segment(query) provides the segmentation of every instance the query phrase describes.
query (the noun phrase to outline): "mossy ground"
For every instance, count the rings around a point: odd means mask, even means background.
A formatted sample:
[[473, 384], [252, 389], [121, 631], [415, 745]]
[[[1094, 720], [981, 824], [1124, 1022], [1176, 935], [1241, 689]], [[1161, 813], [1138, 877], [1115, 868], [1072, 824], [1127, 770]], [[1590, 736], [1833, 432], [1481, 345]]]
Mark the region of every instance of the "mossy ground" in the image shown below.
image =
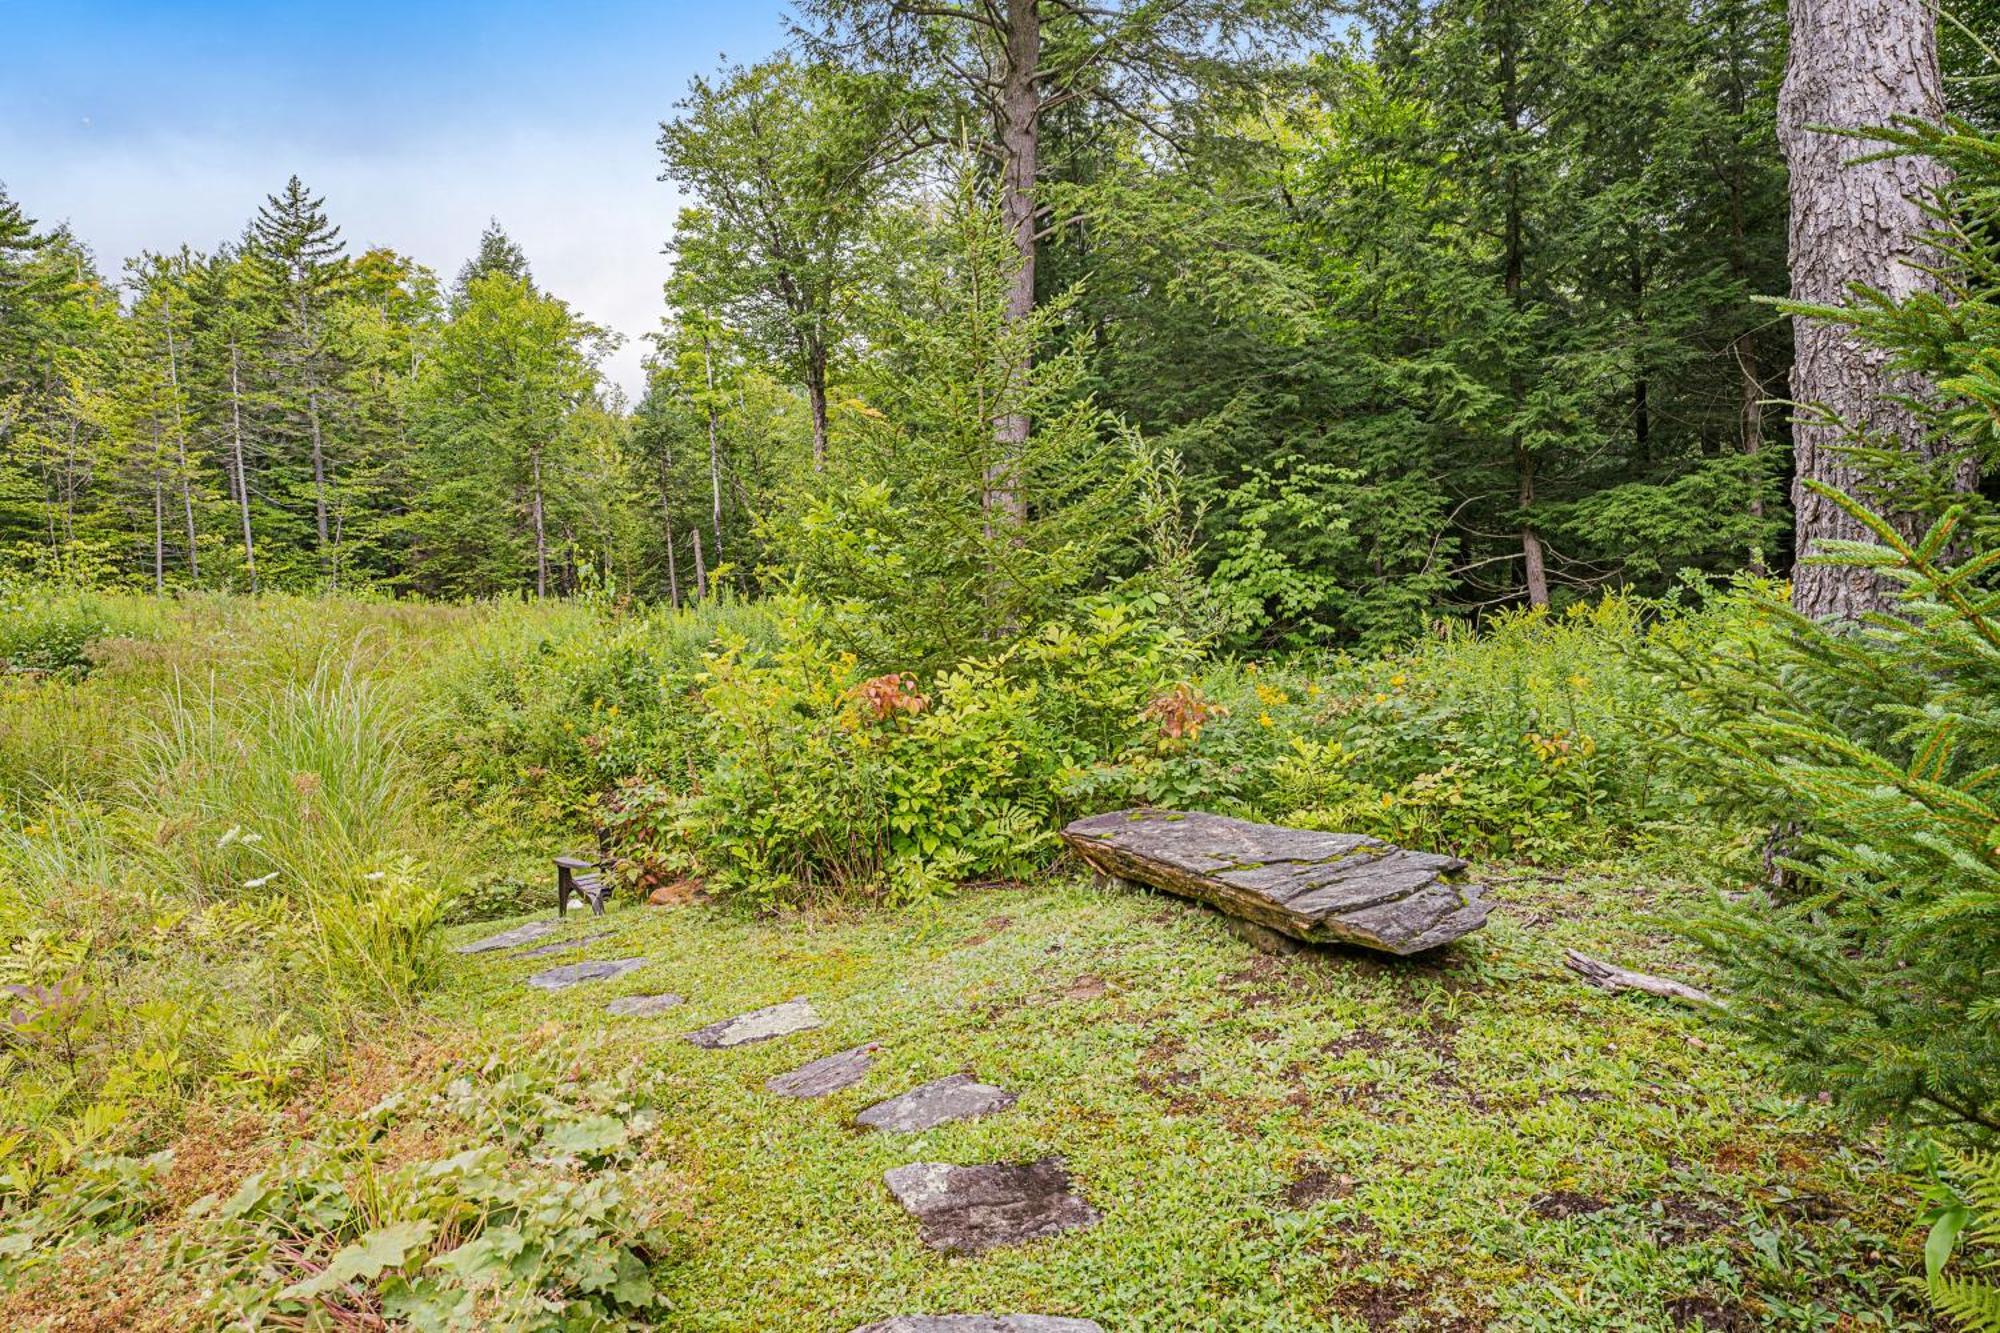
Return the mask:
[[[1913, 1192], [1870, 1145], [1841, 1134], [1816, 1105], [1775, 1094], [1744, 1055], [1699, 1013], [1656, 1000], [1589, 990], [1560, 965], [1563, 946], [1692, 976], [1654, 914], [1672, 903], [1637, 892], [1625, 876], [1494, 875], [1497, 909], [1487, 930], [1430, 960], [1408, 962], [1343, 951], [1264, 956], [1235, 938], [1215, 914], [1177, 900], [1077, 883], [969, 892], [914, 915], [748, 920], [709, 907], [616, 908], [603, 924], [572, 918], [565, 934], [612, 930], [586, 956], [650, 955], [652, 966], [616, 981], [548, 996], [520, 984], [534, 970], [579, 956], [464, 958], [433, 1012], [444, 1025], [501, 1040], [555, 1023], [584, 1071], [646, 1061], [665, 1075], [666, 1116], [656, 1148], [681, 1174], [666, 1287], [677, 1296], [674, 1329], [843, 1329], [901, 1312], [1023, 1311], [1090, 1315], [1110, 1330], [1405, 1328], [1927, 1327], [1900, 1279], [1914, 1264]], [[1058, 1154], [1104, 1220], [1096, 1228], [968, 1259], [929, 1252], [881, 1183], [883, 1170], [906, 1161], [1014, 1161]], [[963, 1069], [1020, 1094], [1013, 1111], [911, 1137], [857, 1130], [853, 1113], [918, 1083]], [[800, 994], [813, 999], [824, 1028], [735, 1050], [707, 1051], [678, 1040], [681, 1031]], [[869, 1039], [885, 1044], [872, 1073], [856, 1088], [813, 1102], [767, 1094], [766, 1077]], [[602, 1012], [614, 996], [671, 990], [689, 1002], [664, 1019], [615, 1019]], [[507, 922], [462, 928], [467, 940]]]

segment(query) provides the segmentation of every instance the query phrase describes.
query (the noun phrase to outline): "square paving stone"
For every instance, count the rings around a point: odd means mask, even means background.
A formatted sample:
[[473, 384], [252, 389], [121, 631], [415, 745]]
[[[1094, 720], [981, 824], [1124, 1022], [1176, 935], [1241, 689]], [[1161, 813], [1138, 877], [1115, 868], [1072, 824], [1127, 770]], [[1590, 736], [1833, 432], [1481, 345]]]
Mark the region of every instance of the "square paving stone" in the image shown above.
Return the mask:
[[1016, 1095], [1001, 1088], [973, 1081], [972, 1076], [960, 1073], [929, 1083], [864, 1110], [857, 1117], [857, 1123], [879, 1130], [897, 1132], [919, 1132], [953, 1121], [972, 1118], [1006, 1110], [1016, 1103]]
[[676, 994], [666, 993], [657, 995], [627, 996], [612, 1000], [606, 1007], [606, 1012], [614, 1016], [629, 1017], [655, 1017], [668, 1012], [684, 1003], [684, 998]]
[[581, 962], [555, 967], [529, 977], [526, 982], [528, 986], [549, 991], [559, 991], [580, 983], [610, 979], [628, 973], [646, 965], [649, 960], [642, 956], [622, 959]]
[[805, 998], [801, 997], [725, 1020], [686, 1034], [685, 1039], [699, 1046], [710, 1048], [733, 1047], [820, 1027], [821, 1021]]
[[520, 951], [516, 957], [537, 957], [551, 955], [582, 947], [611, 937], [611, 932], [599, 932]]
[[1050, 1315], [897, 1315], [893, 1318], [855, 1328], [853, 1333], [1105, 1333], [1094, 1319], [1059, 1319]]
[[558, 929], [558, 923], [554, 921], [533, 921], [458, 947], [455, 952], [461, 955], [469, 955], [516, 947], [544, 937]]
[[794, 1070], [767, 1079], [765, 1089], [780, 1095], [801, 1098], [825, 1096], [852, 1086], [867, 1074], [872, 1067], [874, 1053], [880, 1049], [880, 1044], [872, 1042], [815, 1060]]
[[1095, 1225], [1101, 1215], [1072, 1191], [1062, 1160], [1052, 1157], [1029, 1163], [962, 1166], [939, 1163], [915, 1163], [890, 1169], [883, 1178], [901, 1206], [918, 1218], [924, 1243], [936, 1250], [972, 1254]]

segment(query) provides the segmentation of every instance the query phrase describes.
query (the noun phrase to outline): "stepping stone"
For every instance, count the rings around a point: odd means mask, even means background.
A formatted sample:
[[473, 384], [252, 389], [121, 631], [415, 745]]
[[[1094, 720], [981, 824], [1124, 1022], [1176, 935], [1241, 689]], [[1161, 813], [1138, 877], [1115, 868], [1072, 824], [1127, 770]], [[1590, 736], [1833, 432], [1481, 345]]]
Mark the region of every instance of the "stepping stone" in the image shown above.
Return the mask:
[[493, 935], [459, 947], [454, 951], [461, 955], [469, 955], [511, 948], [539, 939], [555, 931], [559, 923], [552, 921], [534, 921]]
[[549, 991], [559, 991], [580, 983], [611, 979], [645, 966], [650, 961], [642, 956], [622, 959], [582, 962], [555, 967], [529, 977], [526, 982], [528, 986]]
[[1104, 1328], [1092, 1319], [1059, 1319], [1053, 1315], [897, 1315], [893, 1318], [863, 1325], [853, 1333], [1104, 1333]]
[[699, 1046], [712, 1049], [734, 1047], [819, 1027], [821, 1021], [805, 998], [801, 997], [725, 1020], [686, 1034], [685, 1039]]
[[924, 1085], [864, 1110], [857, 1117], [857, 1123], [879, 1130], [899, 1132], [919, 1132], [953, 1121], [972, 1118], [1006, 1110], [1016, 1103], [1016, 1095], [1001, 1088], [976, 1082], [967, 1074], [957, 1074]]
[[629, 1017], [655, 1017], [668, 1012], [684, 1003], [684, 998], [676, 994], [667, 993], [647, 996], [628, 996], [613, 1000], [606, 1007], [606, 1012], [614, 1016]]
[[794, 1070], [768, 1079], [765, 1086], [768, 1091], [785, 1096], [800, 1098], [825, 1096], [852, 1086], [867, 1074], [872, 1067], [874, 1054], [881, 1046], [872, 1042], [815, 1060]]
[[1063, 830], [1063, 839], [1101, 875], [1112, 879], [1135, 882], [1201, 901], [1227, 914], [1308, 942], [1351, 944], [1405, 956], [1443, 945], [1483, 926], [1489, 909], [1481, 886], [1456, 880], [1469, 863], [1456, 857], [1407, 851], [1365, 835], [1300, 830], [1202, 813], [1136, 809], [1077, 820]]
[[918, 1218], [924, 1243], [935, 1250], [972, 1254], [1095, 1225], [1101, 1215], [1073, 1192], [1061, 1159], [1051, 1157], [1028, 1163], [963, 1166], [939, 1163], [914, 1163], [890, 1169], [883, 1178], [901, 1206]]
[[516, 957], [536, 957], [550, 955], [570, 950], [611, 937], [611, 932], [600, 932], [571, 939], [520, 951]]

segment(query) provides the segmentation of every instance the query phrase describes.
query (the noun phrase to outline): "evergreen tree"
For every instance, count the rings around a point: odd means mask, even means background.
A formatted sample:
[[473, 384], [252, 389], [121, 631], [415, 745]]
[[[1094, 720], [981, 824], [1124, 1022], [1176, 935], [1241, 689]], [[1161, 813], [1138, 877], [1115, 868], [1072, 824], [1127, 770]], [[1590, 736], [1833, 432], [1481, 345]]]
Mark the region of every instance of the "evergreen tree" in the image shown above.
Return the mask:
[[269, 196], [252, 223], [244, 248], [250, 271], [269, 310], [271, 399], [276, 414], [269, 431], [292, 460], [302, 456], [309, 481], [318, 569], [330, 586], [339, 585], [338, 534], [334, 524], [331, 484], [336, 468], [326, 428], [342, 367], [329, 332], [329, 313], [347, 277], [344, 242], [324, 211], [324, 198], [312, 196], [297, 176], [291, 176], [281, 194]]

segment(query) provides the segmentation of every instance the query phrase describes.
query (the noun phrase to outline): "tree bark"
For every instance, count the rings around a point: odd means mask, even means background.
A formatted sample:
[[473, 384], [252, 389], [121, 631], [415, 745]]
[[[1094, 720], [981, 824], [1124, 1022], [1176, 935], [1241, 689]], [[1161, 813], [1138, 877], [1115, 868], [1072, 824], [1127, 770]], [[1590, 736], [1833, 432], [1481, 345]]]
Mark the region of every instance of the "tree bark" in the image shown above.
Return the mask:
[[827, 351], [815, 338], [808, 344], [806, 381], [811, 417], [812, 439], [812, 465], [815, 472], [823, 471], [826, 464], [829, 435], [827, 393]]
[[658, 462], [659, 493], [662, 511], [667, 562], [668, 586], [670, 605], [677, 607], [681, 604], [670, 485], [671, 477], [671, 456], [663, 450]]
[[153, 450], [152, 487], [155, 524], [153, 559], [156, 596], [164, 594], [164, 498], [158, 421], [152, 422]]
[[184, 513], [187, 542], [187, 559], [191, 580], [197, 584], [200, 580], [197, 546], [197, 530], [191, 492], [191, 480], [187, 451], [186, 426], [178, 373], [178, 358], [173, 329], [171, 298], [163, 296], [162, 309], [166, 346], [169, 364], [169, 385], [174, 407], [178, 477]]
[[[1506, 203], [1503, 224], [1503, 288], [1511, 308], [1518, 313], [1524, 308], [1525, 233], [1519, 161], [1519, 137], [1522, 117], [1518, 73], [1517, 33], [1511, 7], [1501, 39], [1500, 64], [1502, 115], [1507, 131]], [[1526, 383], [1517, 363], [1509, 368], [1509, 395], [1516, 421], [1512, 428], [1511, 446], [1517, 475], [1525, 591], [1531, 608], [1549, 605], [1545, 552], [1529, 514], [1535, 499], [1535, 455], [1524, 442], [1517, 418], [1525, 411]]]
[[[1913, 155], [1853, 164], [1870, 145], [1816, 127], [1855, 129], [1886, 124], [1898, 116], [1935, 119], [1943, 110], [1934, 18], [1925, 0], [1790, 0], [1791, 47], [1779, 101], [1779, 138], [1790, 170], [1792, 298], [1815, 304], [1844, 304], [1851, 284], [1862, 283], [1899, 301], [1936, 285], [1912, 263], [1925, 263], [1921, 235], [1927, 224], [1917, 200], [1943, 186], [1949, 177], [1937, 162]], [[1863, 346], [1836, 325], [1798, 317], [1791, 393], [1803, 411], [1795, 423], [1796, 566], [1793, 605], [1816, 619], [1853, 619], [1893, 603], [1892, 588], [1871, 571], [1806, 564], [1805, 559], [1828, 540], [1868, 540], [1866, 528], [1805, 485], [1815, 480], [1852, 495], [1865, 479], [1841, 449], [1843, 429], [1821, 418], [1827, 412], [1874, 443], [1896, 445], [1924, 459], [1934, 457], [1921, 423], [1896, 397], [1919, 387], [1906, 378], [1887, 374], [1885, 352]], [[1911, 528], [1909, 516], [1888, 515], [1899, 526]]]
[[[999, 145], [1002, 154], [1001, 203], [1003, 222], [1014, 243], [1016, 263], [1005, 297], [1005, 317], [1010, 326], [1029, 319], [1035, 308], [1037, 241], [1035, 194], [1039, 165], [1040, 95], [1034, 80], [1043, 55], [1039, 0], [1007, 0], [1004, 69], [998, 97]], [[999, 456], [987, 470], [984, 499], [989, 515], [1001, 513], [1017, 523], [1025, 519], [1025, 505], [1014, 479], [1014, 465], [1024, 451], [1032, 426], [1025, 412], [1002, 414], [994, 423]], [[1012, 370], [1018, 384], [1029, 373], [1025, 352]]]
[[331, 544], [328, 512], [326, 471], [324, 461], [323, 438], [317, 391], [309, 377], [307, 395], [311, 450], [311, 466], [315, 492], [315, 512], [320, 561], [323, 571], [330, 571]]
[[[707, 425], [712, 495], [712, 520], [714, 536], [713, 558], [719, 564], [722, 558], [722, 500], [718, 418], [714, 403], [714, 377], [709, 339], [704, 333], [703, 342], [704, 369], [707, 392]], [[696, 555], [698, 566], [700, 559], [698, 542]]]
[[701, 530], [698, 525], [691, 529], [696, 585], [696, 601], [706, 601], [708, 591], [706, 570], [701, 543]]
[[230, 343], [230, 376], [232, 444], [235, 495], [239, 508], [247, 574], [251, 593], [259, 591], [248, 489], [241, 412], [240, 350], [233, 336]]
[[538, 599], [547, 597], [548, 562], [545, 524], [541, 449], [537, 447], [531, 451], [531, 515], [535, 542], [537, 579], [536, 590]]

